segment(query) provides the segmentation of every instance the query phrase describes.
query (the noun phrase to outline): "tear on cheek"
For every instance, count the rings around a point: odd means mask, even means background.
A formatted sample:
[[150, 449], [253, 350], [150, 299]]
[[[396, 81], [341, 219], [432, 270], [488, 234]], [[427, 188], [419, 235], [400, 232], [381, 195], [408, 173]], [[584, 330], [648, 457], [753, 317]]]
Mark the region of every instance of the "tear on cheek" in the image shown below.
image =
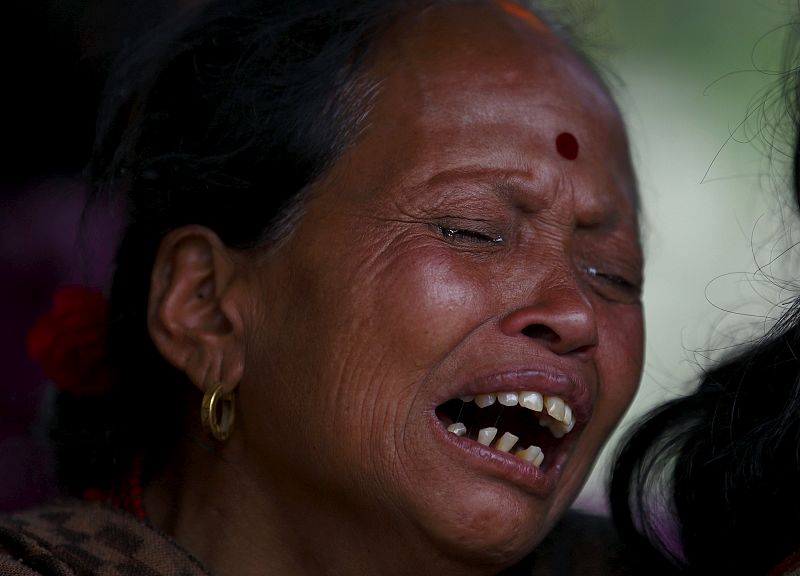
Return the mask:
[[572, 134], [568, 132], [563, 132], [556, 137], [556, 148], [559, 155], [568, 160], [576, 160], [579, 153], [579, 144], [576, 137]]

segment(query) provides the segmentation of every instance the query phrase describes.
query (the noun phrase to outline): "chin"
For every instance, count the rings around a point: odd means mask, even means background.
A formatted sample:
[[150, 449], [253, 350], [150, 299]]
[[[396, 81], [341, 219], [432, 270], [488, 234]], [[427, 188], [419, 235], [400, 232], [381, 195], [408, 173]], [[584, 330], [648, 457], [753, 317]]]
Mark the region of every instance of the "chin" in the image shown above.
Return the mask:
[[550, 502], [542, 502], [536, 498], [498, 483], [483, 484], [467, 489], [454, 490], [455, 496], [448, 497], [446, 505], [439, 507], [429, 505], [423, 521], [439, 548], [449, 557], [473, 567], [485, 567], [488, 572], [497, 572], [514, 564], [529, 554], [544, 537], [563, 511], [552, 510]]

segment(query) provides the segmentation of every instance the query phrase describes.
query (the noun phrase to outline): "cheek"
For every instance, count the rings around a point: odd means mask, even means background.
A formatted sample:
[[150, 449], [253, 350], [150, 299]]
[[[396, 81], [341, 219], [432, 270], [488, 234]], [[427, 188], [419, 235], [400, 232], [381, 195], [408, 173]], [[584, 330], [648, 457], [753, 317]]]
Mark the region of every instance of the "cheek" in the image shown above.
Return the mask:
[[404, 327], [403, 333], [394, 335], [396, 339], [395, 343], [411, 362], [426, 364], [430, 362], [424, 358], [431, 352], [441, 355], [455, 348], [464, 337], [480, 323], [481, 316], [488, 305], [489, 294], [479, 266], [466, 266], [435, 250], [429, 250], [402, 257], [392, 263], [391, 273], [375, 284], [382, 287], [384, 310], [380, 315], [394, 319], [393, 326]]
[[598, 368], [600, 375], [599, 405], [605, 412], [612, 425], [621, 417], [631, 402], [638, 388], [643, 366], [644, 344], [644, 327], [641, 307], [631, 305], [630, 309], [622, 311], [601, 324], [601, 348], [598, 352]]

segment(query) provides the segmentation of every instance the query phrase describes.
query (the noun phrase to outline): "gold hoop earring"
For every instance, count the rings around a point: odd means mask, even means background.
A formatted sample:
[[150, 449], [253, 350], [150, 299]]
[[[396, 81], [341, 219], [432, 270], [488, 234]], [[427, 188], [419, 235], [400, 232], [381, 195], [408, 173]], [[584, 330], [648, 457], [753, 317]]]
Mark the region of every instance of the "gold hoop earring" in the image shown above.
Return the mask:
[[219, 384], [212, 389], [208, 390], [204, 393], [201, 409], [201, 420], [204, 431], [215, 439], [222, 442], [228, 439], [232, 432], [235, 416], [235, 391], [225, 392], [222, 384]]

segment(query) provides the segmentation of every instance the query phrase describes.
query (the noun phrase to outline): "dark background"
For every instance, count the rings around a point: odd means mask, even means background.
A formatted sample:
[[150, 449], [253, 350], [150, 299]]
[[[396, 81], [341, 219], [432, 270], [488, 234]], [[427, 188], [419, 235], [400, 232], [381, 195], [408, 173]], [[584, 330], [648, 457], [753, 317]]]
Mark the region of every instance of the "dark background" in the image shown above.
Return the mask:
[[87, 189], [81, 174], [92, 150], [96, 111], [109, 68], [121, 50], [135, 42], [141, 34], [185, 7], [179, 0], [9, 0], [0, 19], [0, 156], [0, 371], [0, 511], [20, 509], [57, 494], [47, 442], [48, 400], [54, 392], [37, 366], [27, 357], [24, 337], [36, 318], [50, 307], [52, 294], [60, 285], [77, 284], [107, 288], [118, 225], [112, 209], [101, 205], [83, 216]]

